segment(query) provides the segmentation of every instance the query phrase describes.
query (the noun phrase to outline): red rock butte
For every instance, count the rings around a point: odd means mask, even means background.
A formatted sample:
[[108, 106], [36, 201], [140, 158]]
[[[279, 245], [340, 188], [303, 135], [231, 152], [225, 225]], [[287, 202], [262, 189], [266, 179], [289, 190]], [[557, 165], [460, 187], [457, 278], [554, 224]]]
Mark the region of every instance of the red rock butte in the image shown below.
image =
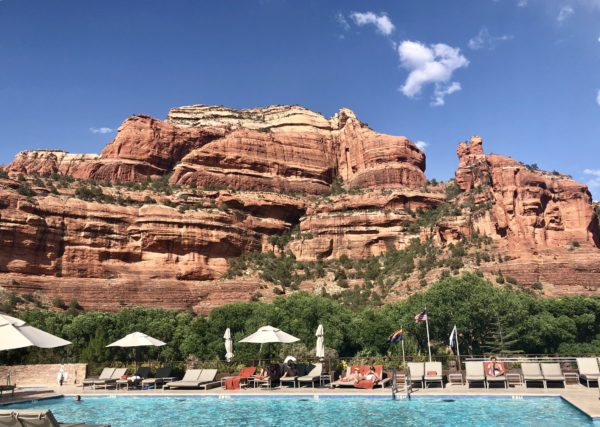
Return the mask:
[[[270, 237], [298, 228], [300, 233], [283, 247], [301, 261], [330, 260], [346, 256], [354, 260], [382, 254], [391, 248], [404, 249], [414, 238], [431, 242], [442, 250], [475, 234], [487, 236], [493, 243], [489, 251], [506, 262], [465, 265], [464, 270], [477, 270], [487, 275], [507, 274], [525, 284], [543, 283], [547, 295], [597, 292], [600, 258], [598, 221], [587, 187], [557, 173], [546, 173], [504, 156], [484, 154], [481, 137], [458, 145], [459, 164], [455, 181], [462, 193], [450, 200], [447, 192], [452, 183], [431, 184], [425, 177], [425, 154], [406, 137], [379, 134], [357, 119], [353, 111], [342, 109], [330, 119], [299, 106], [280, 106], [243, 110], [212, 106], [196, 105], [172, 109], [164, 121], [140, 114], [127, 118], [100, 155], [67, 153], [59, 150], [23, 151], [4, 170], [10, 178], [0, 179], [0, 286], [19, 294], [38, 293], [48, 298], [77, 299], [84, 308], [117, 310], [130, 304], [204, 311], [225, 303], [246, 300], [269, 285], [255, 275], [230, 279], [222, 278], [233, 258], [255, 251], [274, 250]], [[83, 200], [69, 187], [51, 190], [35, 184], [42, 178], [76, 178], [75, 187], [98, 184], [115, 200], [129, 199], [129, 204]], [[420, 227], [414, 211], [423, 212], [454, 205], [453, 214], [440, 216], [435, 223]], [[389, 300], [400, 298], [419, 279], [411, 277], [395, 282]], [[162, 180], [171, 184], [175, 191], [157, 195], [146, 184]], [[25, 181], [33, 184], [34, 196], [21, 191]], [[307, 281], [300, 288], [316, 291], [316, 284]], [[435, 280], [440, 270], [432, 269], [425, 278]]]

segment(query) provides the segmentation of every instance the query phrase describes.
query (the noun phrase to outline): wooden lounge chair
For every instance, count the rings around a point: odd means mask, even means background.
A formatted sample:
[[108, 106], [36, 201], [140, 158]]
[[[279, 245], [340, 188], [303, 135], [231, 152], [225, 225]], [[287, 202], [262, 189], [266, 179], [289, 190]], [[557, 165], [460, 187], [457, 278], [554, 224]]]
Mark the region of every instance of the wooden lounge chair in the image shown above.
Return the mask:
[[320, 381], [322, 373], [322, 363], [316, 363], [312, 369], [307, 375], [301, 376], [297, 378], [298, 386], [301, 387], [303, 383], [310, 383], [314, 389], [315, 382]]
[[94, 387], [95, 382], [100, 382], [104, 380], [109, 380], [112, 376], [114, 374], [115, 368], [105, 367], [102, 371], [99, 377], [89, 377], [84, 379], [82, 383], [83, 390], [87, 386], [85, 385]]
[[528, 382], [541, 382], [546, 389], [546, 382], [541, 370], [540, 369], [540, 363], [522, 363], [521, 368], [523, 376], [523, 380], [526, 388]]
[[154, 378], [147, 378], [142, 380], [141, 384], [143, 388], [156, 388], [159, 386], [164, 386], [168, 382], [173, 381], [177, 378], [171, 376], [172, 369], [169, 367], [164, 367], [158, 369]]
[[409, 362], [407, 365], [410, 378], [411, 385], [416, 382], [420, 383], [423, 389], [425, 385], [424, 379], [425, 373], [425, 364], [421, 362]]
[[163, 388], [168, 388], [166, 389], [175, 388], [194, 388], [198, 387], [200, 374], [202, 373], [202, 369], [191, 369], [186, 371], [182, 380], [178, 381], [169, 382], [165, 384]]
[[590, 382], [594, 382], [598, 383], [600, 376], [600, 370], [598, 366], [598, 362], [596, 358], [590, 357], [586, 358], [577, 358], [576, 360], [579, 372], [579, 377], [585, 381], [588, 389], [590, 385]]
[[483, 362], [473, 361], [466, 361], [465, 363], [467, 387], [470, 387], [472, 383], [482, 383], [487, 389], [486, 377], [485, 375]]
[[549, 382], [562, 382], [564, 387], [566, 387], [566, 380], [563, 374], [559, 363], [542, 363], [541, 365], [542, 373], [547, 384]]
[[256, 367], [243, 367], [237, 375], [228, 376], [221, 378], [221, 386], [226, 389], [238, 389], [242, 386], [247, 385], [250, 378], [254, 375], [256, 371]]
[[[491, 384], [499, 383], [503, 383], [504, 388], [508, 388], [508, 383], [506, 375], [499, 375], [495, 376], [489, 374], [491, 363], [493, 362], [484, 362], [484, 370], [486, 378], [487, 388], [490, 388]], [[503, 362], [497, 361], [496, 364], [501, 365], [504, 371], [504, 366]]]
[[0, 410], [0, 425], [4, 427], [110, 427], [110, 424], [93, 425], [82, 423], [59, 423], [55, 418], [53, 414], [50, 410]]
[[428, 383], [435, 383], [439, 382], [442, 388], [444, 388], [442, 366], [442, 362], [425, 362], [425, 373], [424, 378], [425, 388], [427, 388]]

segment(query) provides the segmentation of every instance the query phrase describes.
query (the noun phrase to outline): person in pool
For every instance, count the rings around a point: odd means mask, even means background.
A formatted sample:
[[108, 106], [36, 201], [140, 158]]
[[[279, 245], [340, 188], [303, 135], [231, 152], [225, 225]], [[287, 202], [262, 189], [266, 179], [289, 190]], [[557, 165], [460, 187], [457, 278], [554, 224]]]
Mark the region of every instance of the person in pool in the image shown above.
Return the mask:
[[498, 362], [495, 356], [492, 356], [488, 365], [488, 373], [487, 371], [488, 376], [495, 377], [503, 376], [505, 373], [504, 367], [502, 363]]
[[74, 400], [76, 403], [80, 403], [82, 400], [80, 395], [76, 395], [76, 398], [75, 396]]

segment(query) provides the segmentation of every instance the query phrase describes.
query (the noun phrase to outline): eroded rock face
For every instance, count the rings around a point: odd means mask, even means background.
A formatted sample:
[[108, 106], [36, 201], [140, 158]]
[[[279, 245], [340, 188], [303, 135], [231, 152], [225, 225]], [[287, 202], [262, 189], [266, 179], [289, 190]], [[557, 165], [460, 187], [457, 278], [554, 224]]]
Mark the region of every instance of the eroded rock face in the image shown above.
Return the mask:
[[[298, 106], [278, 106], [248, 110], [237, 110], [199, 105], [172, 109], [166, 121], [139, 115], [126, 119], [114, 140], [98, 155], [79, 155], [45, 150], [21, 152], [5, 169], [14, 179], [0, 178], [0, 286], [23, 293], [35, 292], [69, 301], [75, 297], [87, 309], [119, 310], [130, 301], [147, 306], [189, 309], [206, 314], [213, 306], [248, 299], [259, 291], [268, 299], [273, 295], [270, 285], [254, 277], [222, 279], [231, 260], [249, 252], [274, 250], [270, 236], [286, 234], [295, 226], [301, 232], [284, 247], [301, 261], [330, 260], [346, 256], [355, 260], [381, 254], [390, 248], [403, 249], [414, 239], [432, 243], [443, 250], [476, 233], [492, 239], [491, 252], [495, 259], [511, 258], [502, 263], [482, 265], [480, 270], [491, 277], [500, 272], [525, 284], [543, 282], [549, 294], [595, 292], [600, 261], [598, 222], [586, 187], [566, 177], [534, 170], [508, 157], [484, 154], [482, 138], [476, 137], [458, 147], [459, 162], [455, 181], [464, 193], [449, 202], [445, 193], [450, 184], [426, 186], [424, 154], [405, 137], [378, 134], [359, 121], [351, 110], [343, 109], [330, 119]], [[136, 207], [84, 201], [73, 196], [78, 185], [58, 189], [34, 188], [38, 195], [28, 195], [16, 179], [16, 174], [49, 176], [56, 174], [97, 181], [143, 182], [169, 176], [173, 194], [104, 185], [103, 190], [113, 199], [130, 197]], [[410, 225], [425, 211], [450, 205], [452, 213], [416, 228]], [[419, 288], [421, 279], [416, 273], [400, 286]], [[428, 282], [440, 276], [443, 264], [426, 273]], [[327, 195], [342, 183], [346, 189], [340, 195]], [[313, 289], [311, 283], [303, 283], [301, 289]]]
[[132, 116], [122, 123], [114, 140], [99, 155], [78, 155], [57, 151], [33, 151], [21, 153], [5, 170], [12, 173], [37, 174], [44, 176], [58, 173], [82, 179], [128, 182], [140, 182], [157, 179], [172, 172], [171, 183], [201, 187], [228, 188], [249, 191], [270, 191], [317, 194], [327, 193], [337, 176], [351, 187], [378, 188], [420, 187], [425, 181], [425, 155], [406, 138], [379, 134], [362, 124], [350, 110], [343, 109], [329, 120], [320, 114], [298, 106], [275, 106], [257, 109], [237, 110], [213, 106], [198, 105], [171, 109], [166, 122], [143, 115]]
[[456, 173], [456, 181], [464, 191], [473, 190], [482, 194], [480, 198], [489, 201], [491, 208], [489, 215], [481, 215], [473, 223], [485, 233], [496, 239], [510, 250], [522, 250], [524, 255], [547, 248], [555, 248], [564, 247], [575, 242], [580, 246], [599, 247], [598, 219], [592, 208], [591, 195], [587, 187], [565, 176], [532, 169], [517, 161], [504, 156], [483, 154], [482, 139], [474, 136], [470, 142], [458, 144], [459, 166]]
[[414, 220], [410, 212], [420, 209], [431, 209], [444, 201], [445, 197], [443, 193], [428, 193], [416, 191], [396, 191], [374, 192], [363, 194], [347, 195], [332, 197], [318, 204], [311, 204], [307, 210], [306, 216], [300, 219], [300, 228], [303, 238], [290, 243], [289, 248], [300, 261], [311, 261], [317, 259], [337, 259], [344, 255], [352, 259], [359, 259], [382, 254], [390, 248], [402, 249], [407, 246], [410, 240], [419, 236], [407, 231], [406, 226]]

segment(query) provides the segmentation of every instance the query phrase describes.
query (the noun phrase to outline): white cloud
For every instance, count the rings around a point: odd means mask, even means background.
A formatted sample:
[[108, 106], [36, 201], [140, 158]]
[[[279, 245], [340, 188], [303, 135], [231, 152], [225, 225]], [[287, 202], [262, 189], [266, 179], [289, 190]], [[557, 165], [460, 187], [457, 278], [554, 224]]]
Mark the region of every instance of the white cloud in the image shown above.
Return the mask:
[[599, 106], [600, 104], [600, 90], [598, 90], [596, 96], [596, 101]]
[[432, 105], [439, 106], [444, 105], [444, 97], [462, 89], [460, 83], [451, 81], [453, 73], [458, 69], [468, 66], [469, 62], [460, 52], [460, 48], [454, 48], [442, 43], [434, 44], [427, 46], [419, 42], [405, 40], [398, 47], [398, 53], [400, 58], [401, 66], [410, 72], [400, 91], [406, 96], [411, 98], [417, 96], [426, 85], [434, 84], [434, 93]]
[[556, 19], [560, 23], [564, 22], [564, 21], [570, 17], [575, 13], [573, 7], [569, 5], [564, 5], [560, 10], [558, 15]]
[[423, 141], [418, 141], [414, 143], [421, 151], [425, 151], [426, 148], [429, 144], [427, 142]]
[[587, 181], [587, 185], [591, 188], [600, 189], [600, 169], [586, 169], [582, 172], [586, 175], [592, 176], [591, 177], [591, 179]]
[[528, 0], [518, 0], [517, 5], [519, 7], [526, 7], [528, 4]]
[[111, 133], [115, 130], [111, 129], [113, 128], [103, 127], [98, 128], [92, 127], [88, 129], [95, 134], [106, 134]]
[[350, 29], [350, 25], [346, 19], [343, 14], [339, 13], [338, 12], [335, 16], [335, 18], [338, 23], [342, 28], [344, 31], [348, 31]]
[[443, 106], [445, 103], [445, 98], [446, 96], [459, 91], [462, 89], [460, 82], [453, 82], [448, 85], [444, 85], [436, 84], [434, 91], [434, 98], [431, 103], [432, 106]]
[[468, 47], [473, 50], [477, 50], [481, 49], [486, 48], [490, 50], [494, 49], [497, 43], [500, 42], [509, 40], [514, 37], [506, 35], [496, 36], [492, 36], [486, 27], [482, 27], [478, 34], [472, 38], [468, 42]]
[[370, 11], [368, 11], [363, 13], [359, 12], [352, 12], [349, 17], [354, 21], [357, 26], [363, 26], [371, 24], [375, 26], [378, 32], [384, 35], [389, 36], [395, 29], [395, 27], [391, 21], [385, 13], [378, 15]]

